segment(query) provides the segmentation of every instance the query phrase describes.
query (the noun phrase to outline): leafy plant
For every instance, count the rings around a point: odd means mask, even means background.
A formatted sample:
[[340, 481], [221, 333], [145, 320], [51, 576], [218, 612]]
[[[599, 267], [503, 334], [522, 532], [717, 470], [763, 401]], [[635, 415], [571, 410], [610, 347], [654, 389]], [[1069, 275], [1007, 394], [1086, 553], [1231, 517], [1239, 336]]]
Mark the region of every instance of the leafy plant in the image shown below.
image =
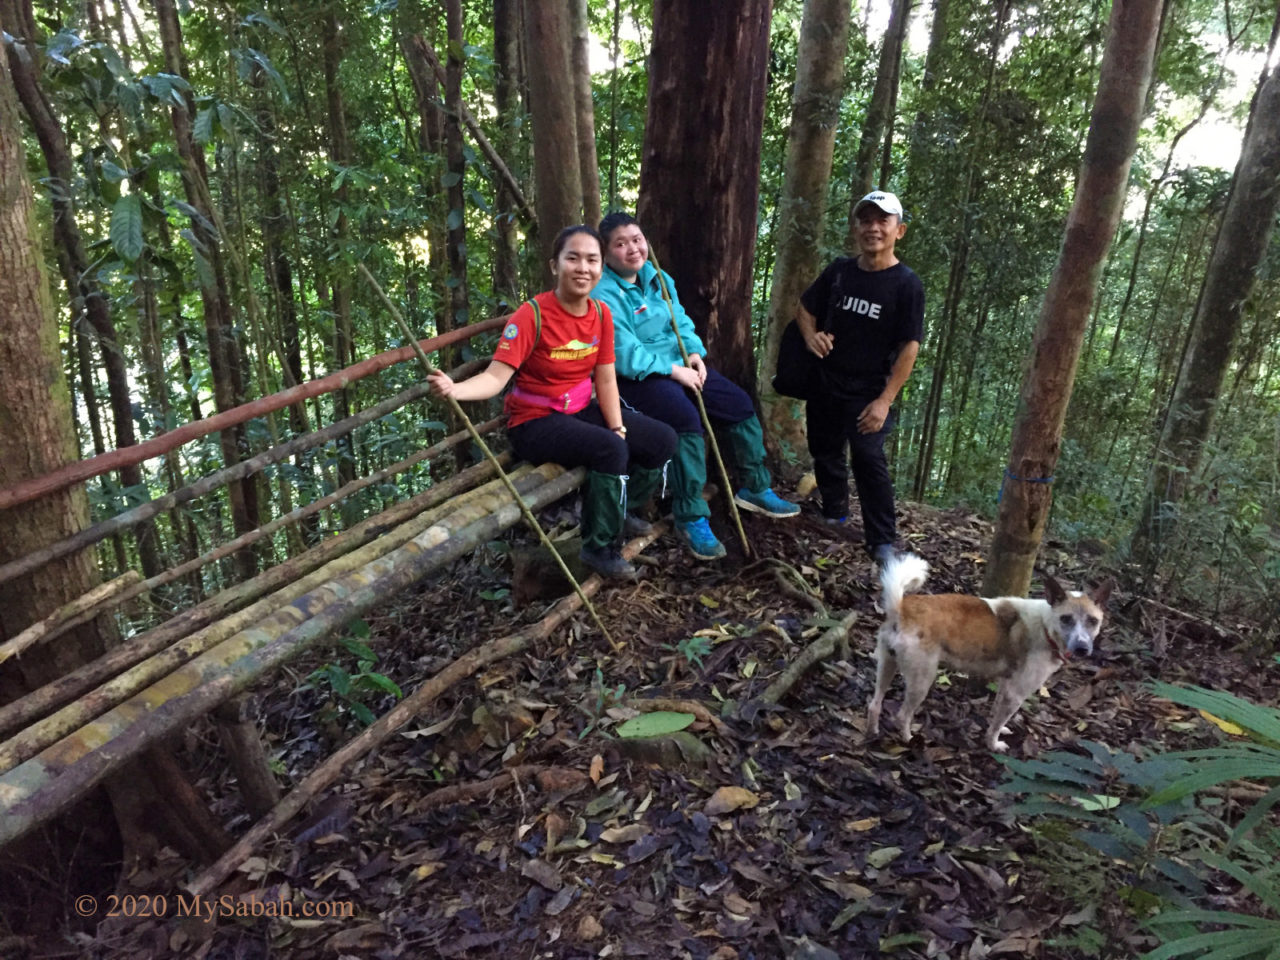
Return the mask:
[[691, 636], [675, 644], [663, 644], [664, 648], [675, 652], [683, 656], [686, 662], [695, 666], [700, 670], [703, 665], [703, 660], [711, 652], [712, 644], [709, 638], [704, 636]]
[[[1166, 942], [1147, 956], [1153, 960], [1189, 956], [1226, 960], [1241, 957], [1280, 958], [1280, 887], [1277, 883], [1280, 831], [1264, 822], [1280, 798], [1280, 713], [1222, 692], [1157, 683], [1152, 686], [1158, 695], [1202, 712], [1219, 727], [1232, 724], [1251, 740], [1226, 740], [1212, 748], [1155, 754], [1142, 759], [1095, 742], [1081, 742], [1088, 756], [1058, 751], [1030, 761], [1002, 758], [1010, 774], [1002, 789], [1027, 796], [1014, 809], [1041, 818], [1033, 828], [1047, 857], [1066, 870], [1082, 900], [1096, 900], [1103, 892], [1118, 893], [1120, 900]], [[1221, 799], [1205, 792], [1241, 778], [1269, 780], [1275, 784], [1233, 827], [1220, 817]], [[1213, 871], [1239, 882], [1242, 898], [1254, 898], [1259, 915], [1201, 906]]]
[[308, 675], [308, 683], [317, 688], [326, 687], [339, 699], [342, 710], [350, 714], [363, 726], [371, 725], [377, 718], [367, 702], [377, 696], [389, 694], [399, 700], [403, 695], [401, 688], [385, 675], [373, 670], [379, 656], [364, 642], [370, 635], [369, 626], [363, 621], [357, 621], [350, 626], [351, 635], [341, 639], [338, 644], [355, 657], [355, 672], [338, 663], [329, 663]]

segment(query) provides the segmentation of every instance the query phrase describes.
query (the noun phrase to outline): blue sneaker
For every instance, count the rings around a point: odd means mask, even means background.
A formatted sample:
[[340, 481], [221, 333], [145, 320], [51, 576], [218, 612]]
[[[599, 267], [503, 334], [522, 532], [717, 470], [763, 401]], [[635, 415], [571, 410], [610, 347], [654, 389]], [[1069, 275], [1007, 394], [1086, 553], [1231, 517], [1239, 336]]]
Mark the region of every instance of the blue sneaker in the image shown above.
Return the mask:
[[824, 524], [831, 526], [842, 526], [846, 524], [848, 519], [847, 514], [846, 516], [834, 517], [824, 517], [823, 520]]
[[757, 493], [742, 488], [735, 495], [735, 501], [741, 508], [766, 515], [775, 518], [783, 518], [795, 516], [800, 513], [800, 506], [780, 498], [770, 487]]
[[702, 560], [712, 560], [721, 558], [726, 555], [725, 547], [714, 535], [706, 518], [700, 517], [694, 520], [676, 523], [676, 532], [679, 539], [683, 541], [695, 558]]

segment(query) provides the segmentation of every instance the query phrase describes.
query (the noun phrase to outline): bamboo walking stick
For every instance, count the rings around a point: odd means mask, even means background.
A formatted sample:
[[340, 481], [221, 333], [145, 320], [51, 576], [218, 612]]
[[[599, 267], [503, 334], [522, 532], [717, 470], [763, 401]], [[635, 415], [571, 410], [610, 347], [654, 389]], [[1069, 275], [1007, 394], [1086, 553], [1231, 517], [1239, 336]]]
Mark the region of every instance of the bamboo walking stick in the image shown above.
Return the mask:
[[[715, 434], [707, 413], [701, 390], [693, 391], [703, 424], [705, 433], [718, 466], [728, 501], [730, 513], [747, 557], [753, 556], [753, 551], [745, 532], [733, 493], [727, 469], [723, 460]], [[689, 368], [689, 356], [679, 330], [674, 311], [674, 307], [663, 272], [652, 249], [649, 247], [649, 259], [655, 267], [663, 296], [668, 308], [672, 328], [685, 366]]]
[[[548, 550], [601, 631], [615, 653], [620, 653], [622, 648], [613, 638], [593, 605], [534, 515], [518, 492], [507, 474], [456, 399], [448, 396], [449, 404], [489, 461], [493, 463], [498, 475], [519, 507], [526, 521], [537, 534], [541, 544]], [[416, 337], [401, 314], [363, 263], [357, 267], [387, 308], [406, 338], [413, 346], [420, 363], [428, 375], [436, 371], [419, 345]]]

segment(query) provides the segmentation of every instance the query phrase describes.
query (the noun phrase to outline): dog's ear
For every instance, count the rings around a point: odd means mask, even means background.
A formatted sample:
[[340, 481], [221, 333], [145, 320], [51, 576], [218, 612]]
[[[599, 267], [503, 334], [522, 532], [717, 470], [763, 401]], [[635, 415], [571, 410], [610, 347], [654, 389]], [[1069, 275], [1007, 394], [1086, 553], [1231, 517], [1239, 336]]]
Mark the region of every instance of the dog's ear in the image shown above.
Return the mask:
[[1109, 578], [1092, 589], [1089, 593], [1090, 599], [1101, 608], [1106, 608], [1111, 593], [1115, 585], [1114, 581]]
[[1046, 573], [1044, 576], [1045, 594], [1046, 599], [1051, 606], [1056, 606], [1065, 601], [1067, 595], [1064, 589], [1052, 575]]

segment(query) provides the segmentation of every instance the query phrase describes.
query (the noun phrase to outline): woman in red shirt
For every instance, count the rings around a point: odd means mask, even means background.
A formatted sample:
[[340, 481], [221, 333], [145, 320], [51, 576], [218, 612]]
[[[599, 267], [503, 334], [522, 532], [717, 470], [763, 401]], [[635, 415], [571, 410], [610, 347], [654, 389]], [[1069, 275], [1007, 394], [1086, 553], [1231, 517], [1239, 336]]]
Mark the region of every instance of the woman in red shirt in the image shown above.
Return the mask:
[[[569, 467], [586, 466], [589, 470], [583, 497], [581, 560], [605, 577], [632, 577], [636, 570], [618, 553], [625, 522], [633, 532], [644, 526], [643, 521], [625, 516], [627, 500], [639, 506], [655, 491], [678, 442], [671, 426], [621, 406], [615, 373], [612, 318], [608, 308], [588, 295], [602, 275], [602, 244], [594, 229], [580, 225], [566, 228], [556, 237], [551, 265], [557, 286], [518, 308], [504, 330], [490, 365], [481, 373], [458, 384], [441, 371], [429, 375], [432, 392], [462, 401], [489, 399], [498, 394], [515, 375], [515, 382], [503, 405], [508, 417], [508, 435], [516, 455], [532, 463], [555, 462]], [[592, 401], [592, 380], [597, 400]]]

